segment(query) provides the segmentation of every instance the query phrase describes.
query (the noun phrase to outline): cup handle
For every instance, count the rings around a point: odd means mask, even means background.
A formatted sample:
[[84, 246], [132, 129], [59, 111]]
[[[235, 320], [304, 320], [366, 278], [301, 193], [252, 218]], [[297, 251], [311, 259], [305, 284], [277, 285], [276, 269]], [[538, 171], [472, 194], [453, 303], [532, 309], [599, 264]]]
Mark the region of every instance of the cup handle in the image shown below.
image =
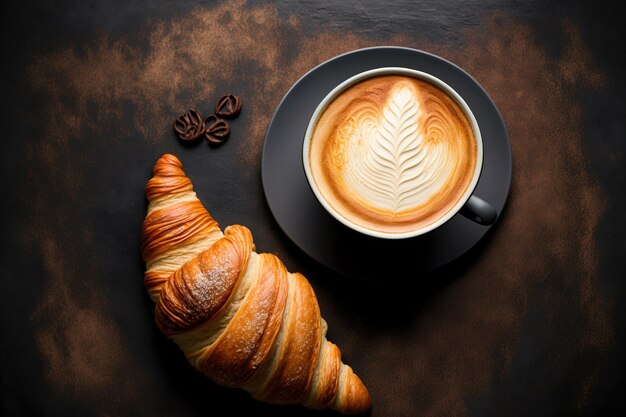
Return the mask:
[[498, 214], [495, 208], [482, 199], [472, 194], [460, 211], [460, 214], [477, 223], [483, 225], [490, 225], [494, 223], [497, 218]]

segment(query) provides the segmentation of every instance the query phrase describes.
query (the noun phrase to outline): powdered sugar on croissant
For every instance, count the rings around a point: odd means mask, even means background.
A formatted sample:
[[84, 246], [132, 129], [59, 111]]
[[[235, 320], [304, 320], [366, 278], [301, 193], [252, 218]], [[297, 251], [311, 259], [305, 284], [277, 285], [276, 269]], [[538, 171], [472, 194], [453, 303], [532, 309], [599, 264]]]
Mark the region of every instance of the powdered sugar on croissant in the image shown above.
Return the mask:
[[156, 162], [154, 172], [146, 187], [146, 195], [149, 201], [148, 212], [142, 227], [142, 255], [146, 262], [145, 285], [155, 305], [155, 319], [161, 331], [176, 342], [194, 367], [221, 385], [246, 389], [257, 399], [276, 404], [300, 403], [311, 408], [332, 408], [344, 413], [360, 413], [368, 410], [371, 402], [368, 391], [350, 367], [342, 363], [339, 348], [326, 339], [326, 322], [321, 318], [316, 296], [308, 281], [301, 274], [288, 272], [282, 262], [272, 254], [256, 254], [251, 232], [243, 226], [233, 225], [223, 231], [197, 198], [190, 180], [182, 170], [182, 164], [175, 156], [166, 154]]

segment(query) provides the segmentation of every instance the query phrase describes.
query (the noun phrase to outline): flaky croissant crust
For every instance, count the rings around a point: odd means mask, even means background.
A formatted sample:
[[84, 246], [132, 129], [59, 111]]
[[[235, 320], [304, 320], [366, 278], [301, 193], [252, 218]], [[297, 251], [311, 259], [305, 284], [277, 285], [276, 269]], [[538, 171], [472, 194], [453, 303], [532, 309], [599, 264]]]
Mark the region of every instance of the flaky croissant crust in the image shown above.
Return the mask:
[[350, 367], [342, 363], [339, 348], [326, 339], [326, 323], [321, 317], [316, 297], [308, 281], [301, 274], [288, 272], [282, 262], [272, 254], [257, 254], [250, 231], [242, 225], [232, 225], [222, 231], [198, 199], [179, 159], [167, 153], [154, 165], [154, 175], [145, 187], [149, 203], [148, 212], [142, 227], [142, 255], [146, 265], [144, 282], [150, 296], [155, 303], [155, 319], [160, 330], [178, 344], [194, 367], [221, 385], [242, 388], [250, 392], [254, 398], [277, 404], [301, 403], [310, 408], [330, 408], [349, 414], [365, 412], [372, 404], [368, 391]]

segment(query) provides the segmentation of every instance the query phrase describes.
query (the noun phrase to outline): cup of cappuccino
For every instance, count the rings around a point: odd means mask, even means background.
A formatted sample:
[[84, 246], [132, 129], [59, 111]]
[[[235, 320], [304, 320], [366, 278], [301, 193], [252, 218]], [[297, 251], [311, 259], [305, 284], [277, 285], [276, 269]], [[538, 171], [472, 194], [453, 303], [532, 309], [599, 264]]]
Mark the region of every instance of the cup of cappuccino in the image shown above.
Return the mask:
[[470, 108], [459, 94], [444, 82], [429, 74], [408, 68], [386, 67], [362, 72], [341, 83], [324, 98], [313, 114], [305, 134], [302, 154], [305, 173], [311, 189], [323, 207], [341, 223], [359, 232], [379, 238], [398, 239], [422, 235], [439, 227], [459, 213], [481, 224], [492, 224], [498, 215], [492, 206], [473, 194], [481, 173], [483, 161], [483, 143], [479, 127]]

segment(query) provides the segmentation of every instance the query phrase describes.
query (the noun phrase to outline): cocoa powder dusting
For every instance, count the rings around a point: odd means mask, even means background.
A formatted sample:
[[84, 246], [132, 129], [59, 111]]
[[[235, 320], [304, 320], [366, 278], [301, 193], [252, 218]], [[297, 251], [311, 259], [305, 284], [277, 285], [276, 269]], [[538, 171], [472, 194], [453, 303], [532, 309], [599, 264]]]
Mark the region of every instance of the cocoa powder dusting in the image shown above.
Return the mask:
[[[490, 18], [480, 30], [468, 31], [463, 49], [452, 51], [433, 45], [422, 46], [461, 65], [483, 85], [494, 100], [505, 119], [513, 148], [513, 183], [505, 215], [492, 239], [470, 272], [444, 290], [443, 295], [417, 319], [412, 334], [415, 345], [407, 348], [395, 368], [385, 371], [394, 374], [406, 366], [424, 377], [417, 387], [406, 385], [407, 399], [416, 388], [428, 398], [414, 396], [414, 407], [423, 415], [463, 415], [467, 412], [464, 399], [486, 388], [507, 371], [520, 339], [528, 306], [532, 304], [545, 308], [549, 321], [546, 325], [549, 331], [559, 334], [564, 318], [552, 306], [565, 296], [557, 288], [564, 286], [578, 288], [573, 294], [578, 310], [579, 330], [572, 338], [579, 351], [603, 355], [611, 345], [612, 335], [609, 306], [598, 291], [594, 232], [602, 212], [603, 196], [598, 184], [588, 170], [587, 157], [581, 147], [580, 107], [573, 94], [573, 80], [583, 81], [589, 88], [601, 85], [602, 75], [595, 67], [576, 30], [567, 22], [562, 23], [568, 41], [561, 59], [552, 59], [537, 45], [530, 27], [496, 16]], [[600, 372], [599, 364], [585, 378], [586, 385], [591, 385]], [[384, 373], [385, 357], [367, 363], [380, 365], [372, 374]], [[578, 405], [583, 406], [589, 387], [583, 386], [578, 394]], [[495, 358], [505, 359], [499, 365]], [[497, 38], [487, 35], [498, 32]]]
[[[383, 42], [428, 50], [461, 65], [484, 86], [505, 118], [513, 150], [513, 184], [506, 211], [489, 242], [469, 270], [446, 287], [400, 329], [375, 328], [365, 341], [345, 333], [342, 347], [356, 370], [372, 391], [375, 415], [461, 416], [468, 414], [468, 398], [486, 393], [498, 379], [505, 377], [518, 352], [530, 306], [546, 310], [546, 329], [557, 332], [562, 316], [550, 306], [564, 297], [563, 286], [576, 313], [577, 331], [570, 339], [582, 356], [588, 353], [602, 357], [612, 344], [610, 309], [597, 287], [597, 256], [594, 235], [602, 210], [603, 193], [589, 169], [581, 140], [581, 109], [572, 89], [574, 79], [594, 89], [602, 85], [602, 76], [573, 24], [562, 22], [567, 44], [561, 56], [551, 57], [540, 47], [529, 26], [497, 15], [489, 17], [480, 28], [467, 28], [459, 48], [436, 44], [417, 34], [390, 38]], [[155, 150], [172, 142], [171, 121], [180, 109], [212, 102], [219, 83], [245, 84], [246, 109], [235, 141], [242, 164], [258, 173], [263, 138], [272, 113], [282, 96], [303, 73], [326, 59], [355, 48], [382, 44], [341, 30], [304, 34], [296, 17], [280, 17], [272, 6], [250, 6], [238, 1], [214, 7], [196, 8], [183, 17], [152, 23], [145, 29], [149, 46], [145, 51], [126, 41], [101, 38], [86, 46], [79, 55], [73, 47], [38, 58], [28, 72], [33, 88], [48, 96], [44, 148], [30, 148], [28, 158], [58, 180], [60, 189], [68, 192], [67, 206], [49, 208], [41, 201], [31, 207], [34, 218], [62, 218], [65, 209], [78, 200], [87, 186], [76, 173], [91, 163], [89, 159], [62, 164], [67, 148], [87, 140], [79, 131], [90, 128], [113, 147], [120, 143], [118, 136], [108, 134], [107, 122], [129, 119], [122, 108], [128, 100], [135, 108], [130, 125], [117, 128], [116, 133], [134, 134]], [[117, 388], [122, 367], [136, 370], [117, 324], [107, 315], [106, 302], [98, 299], [101, 289], [93, 286], [70, 264], [77, 244], [68, 244], [71, 237], [57, 232], [40, 243], [48, 266], [48, 281], [35, 318], [36, 338], [50, 384], [57, 389], [97, 397], [102, 390]], [[602, 361], [590, 369], [577, 398], [582, 410], [601, 369]], [[350, 316], [338, 314], [326, 318], [333, 328], [350, 329]], [[324, 288], [323, 277], [311, 280], [332, 303], [344, 303]], [[83, 284], [91, 297], [86, 305], [70, 288]], [[45, 226], [44, 222], [34, 222], [30, 235], [33, 240]], [[46, 183], [33, 170], [32, 181], [43, 189]], [[219, 38], [215, 54], [207, 53], [206, 45]], [[77, 100], [70, 107], [65, 100], [69, 95]], [[411, 302], [407, 296], [397, 296], [400, 303]], [[87, 246], [96, 238], [81, 236]], [[393, 307], [377, 314], [394, 315]], [[231, 32], [238, 36], [220, 37]]]
[[[573, 80], [583, 81], [590, 88], [601, 86], [603, 76], [594, 64], [577, 31], [567, 22], [562, 22], [567, 41], [561, 59], [550, 58], [537, 44], [531, 28], [498, 16], [491, 16], [482, 28], [467, 31], [462, 49], [449, 51], [435, 44], [412, 45], [438, 54], [462, 66], [482, 84], [494, 100], [506, 121], [513, 150], [513, 182], [505, 213], [491, 240], [469, 272], [445, 288], [440, 296], [417, 316], [413, 328], [402, 335], [410, 338], [399, 343], [397, 334], [389, 335], [383, 347], [373, 349], [381, 354], [366, 362], [365, 375], [388, 375], [387, 383], [395, 389], [373, 394], [388, 397], [384, 414], [401, 415], [415, 409], [424, 416], [467, 415], [466, 398], [485, 390], [507, 372], [520, 343], [529, 305], [545, 309], [548, 318], [546, 339], [554, 344], [562, 343], [556, 335], [562, 334], [564, 316], [552, 307], [566, 296], [558, 289], [563, 286], [572, 288], [572, 302], [578, 322], [577, 333], [566, 337], [578, 346], [578, 353], [605, 356], [613, 341], [609, 305], [599, 292], [597, 284], [597, 263], [594, 233], [602, 213], [603, 194], [596, 180], [589, 172], [586, 155], [581, 147], [580, 104], [575, 100]], [[598, 362], [589, 371], [578, 395], [577, 407], [582, 408], [590, 389], [604, 365]], [[409, 372], [413, 383], [395, 384], [394, 377]], [[395, 401], [398, 396], [412, 402], [410, 406]]]
[[[134, 366], [134, 360], [127, 350], [123, 337], [116, 323], [108, 314], [105, 303], [99, 295], [99, 290], [92, 282], [80, 280], [87, 271], [77, 271], [70, 260], [71, 256], [58, 246], [63, 237], [42, 239], [42, 252], [46, 274], [49, 278], [44, 287], [44, 295], [32, 317], [36, 330], [35, 339], [42, 356], [46, 379], [55, 389], [68, 396], [98, 404], [107, 404], [107, 412], [119, 412], [128, 408], [125, 404], [136, 401], [144, 395], [138, 387], [145, 387], [146, 381], [142, 370]], [[115, 392], [115, 400], [111, 401], [111, 392]]]

